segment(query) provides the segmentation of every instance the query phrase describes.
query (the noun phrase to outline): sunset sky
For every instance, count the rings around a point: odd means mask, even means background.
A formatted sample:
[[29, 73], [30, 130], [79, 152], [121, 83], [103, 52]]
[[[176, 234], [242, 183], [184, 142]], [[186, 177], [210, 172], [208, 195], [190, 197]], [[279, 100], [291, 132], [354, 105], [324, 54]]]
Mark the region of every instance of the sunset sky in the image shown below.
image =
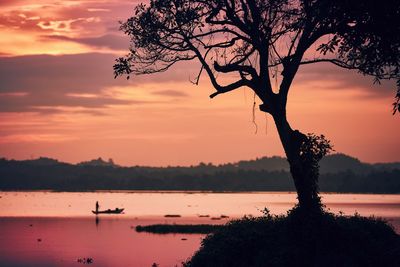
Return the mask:
[[[198, 87], [189, 82], [197, 75], [199, 63], [193, 62], [179, 64], [169, 71], [156, 75], [114, 79], [112, 67], [114, 59], [125, 54], [129, 44], [129, 40], [118, 31], [118, 22], [131, 16], [135, 1], [89, 0], [52, 1], [48, 0], [1, 0], [0, 5], [0, 157], [26, 159], [44, 156], [74, 163], [99, 157], [111, 158], [119, 165], [188, 165], [203, 162], [222, 163], [265, 156], [284, 155], [272, 118], [256, 109], [257, 134], [252, 120], [253, 94], [247, 89], [239, 89], [232, 93], [221, 95], [211, 100], [208, 96], [215, 91], [205, 76]], [[394, 83], [372, 84], [372, 78], [326, 64], [302, 66], [295, 80], [289, 98], [288, 115], [293, 127], [302, 131], [326, 135], [332, 142], [336, 151], [348, 154], [367, 162], [400, 161], [399, 115], [393, 116], [391, 111], [395, 88]]]

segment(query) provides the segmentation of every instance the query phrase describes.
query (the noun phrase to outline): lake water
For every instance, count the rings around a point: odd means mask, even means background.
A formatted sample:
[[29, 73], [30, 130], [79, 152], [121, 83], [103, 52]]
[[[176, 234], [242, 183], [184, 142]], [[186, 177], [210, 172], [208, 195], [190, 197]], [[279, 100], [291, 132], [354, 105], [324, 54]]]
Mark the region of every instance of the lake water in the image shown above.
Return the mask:
[[[193, 224], [224, 223], [229, 219], [216, 219], [223, 215], [238, 219], [244, 215], [260, 216], [262, 208], [266, 207], [274, 214], [286, 213], [296, 202], [296, 195], [292, 193], [215, 193], [193, 192], [89, 192], [85, 193], [47, 192], [0, 192], [0, 266], [84, 266], [78, 259], [93, 258], [93, 263], [89, 266], [128, 266], [149, 267], [154, 263], [164, 266], [178, 266], [198, 249], [204, 235], [194, 234], [171, 234], [163, 235], [135, 232], [135, 226], [159, 223]], [[374, 215], [385, 218], [400, 232], [400, 195], [344, 194], [322, 194], [324, 204], [333, 212], [342, 212], [349, 215], [356, 213], [366, 216]], [[97, 200], [100, 204], [100, 209], [125, 208], [125, 213], [118, 215], [99, 215], [97, 223], [95, 215], [91, 214]], [[181, 215], [177, 218], [165, 218], [167, 214]], [[198, 217], [206, 214], [210, 217]]]

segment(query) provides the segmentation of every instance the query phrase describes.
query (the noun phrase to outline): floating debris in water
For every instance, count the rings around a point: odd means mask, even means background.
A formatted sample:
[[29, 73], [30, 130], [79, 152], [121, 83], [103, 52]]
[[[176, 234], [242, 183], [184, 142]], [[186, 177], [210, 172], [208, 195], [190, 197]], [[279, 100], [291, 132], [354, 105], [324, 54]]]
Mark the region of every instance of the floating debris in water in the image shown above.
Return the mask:
[[181, 217], [181, 215], [175, 214], [166, 214], [168, 215], [164, 215], [164, 217], [174, 218], [179, 217]]
[[188, 239], [186, 238], [181, 238], [182, 241], [186, 241]]
[[28, 225], [31, 227], [33, 227], [33, 224]]
[[41, 242], [42, 240], [43, 239], [39, 238], [38, 237], [37, 242]]
[[92, 264], [93, 262], [93, 258], [89, 257], [87, 258], [78, 258], [77, 261], [78, 263], [87, 264]]
[[210, 224], [199, 224], [195, 225], [189, 224], [186, 225], [182, 224], [156, 224], [152, 225], [142, 226], [140, 225], [136, 226], [136, 231], [139, 232], [145, 232], [161, 234], [177, 233], [194, 234], [208, 234], [213, 232], [223, 227], [222, 225]]
[[154, 263], [150, 266], [153, 267], [158, 267], [160, 266], [156, 263]]
[[198, 215], [198, 217], [202, 218], [203, 217], [207, 217], [207, 218], [211, 216], [209, 215]]
[[211, 217], [211, 220], [219, 220], [229, 218], [229, 216], [225, 215], [221, 215], [218, 217]]

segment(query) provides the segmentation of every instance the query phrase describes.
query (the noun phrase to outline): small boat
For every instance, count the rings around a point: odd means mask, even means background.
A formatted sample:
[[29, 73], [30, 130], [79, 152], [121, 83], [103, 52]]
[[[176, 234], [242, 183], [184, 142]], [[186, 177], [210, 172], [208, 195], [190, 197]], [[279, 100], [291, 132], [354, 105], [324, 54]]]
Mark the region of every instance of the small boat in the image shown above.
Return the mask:
[[124, 208], [116, 208], [113, 210], [109, 209], [101, 211], [93, 211], [92, 209], [92, 213], [97, 215], [98, 214], [121, 214], [123, 212]]

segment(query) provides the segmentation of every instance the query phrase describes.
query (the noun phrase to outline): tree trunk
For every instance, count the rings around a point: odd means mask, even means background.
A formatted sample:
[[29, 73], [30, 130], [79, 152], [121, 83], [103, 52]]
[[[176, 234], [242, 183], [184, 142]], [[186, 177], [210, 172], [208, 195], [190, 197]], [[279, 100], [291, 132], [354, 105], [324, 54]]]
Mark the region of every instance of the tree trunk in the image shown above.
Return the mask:
[[306, 135], [297, 130], [293, 130], [290, 126], [287, 120], [286, 115], [281, 113], [273, 115], [274, 120], [285, 152], [290, 166], [290, 170], [296, 189], [300, 208], [307, 210], [320, 209], [321, 205], [320, 198], [318, 194], [318, 167], [313, 166], [303, 155], [302, 146], [308, 140]]

